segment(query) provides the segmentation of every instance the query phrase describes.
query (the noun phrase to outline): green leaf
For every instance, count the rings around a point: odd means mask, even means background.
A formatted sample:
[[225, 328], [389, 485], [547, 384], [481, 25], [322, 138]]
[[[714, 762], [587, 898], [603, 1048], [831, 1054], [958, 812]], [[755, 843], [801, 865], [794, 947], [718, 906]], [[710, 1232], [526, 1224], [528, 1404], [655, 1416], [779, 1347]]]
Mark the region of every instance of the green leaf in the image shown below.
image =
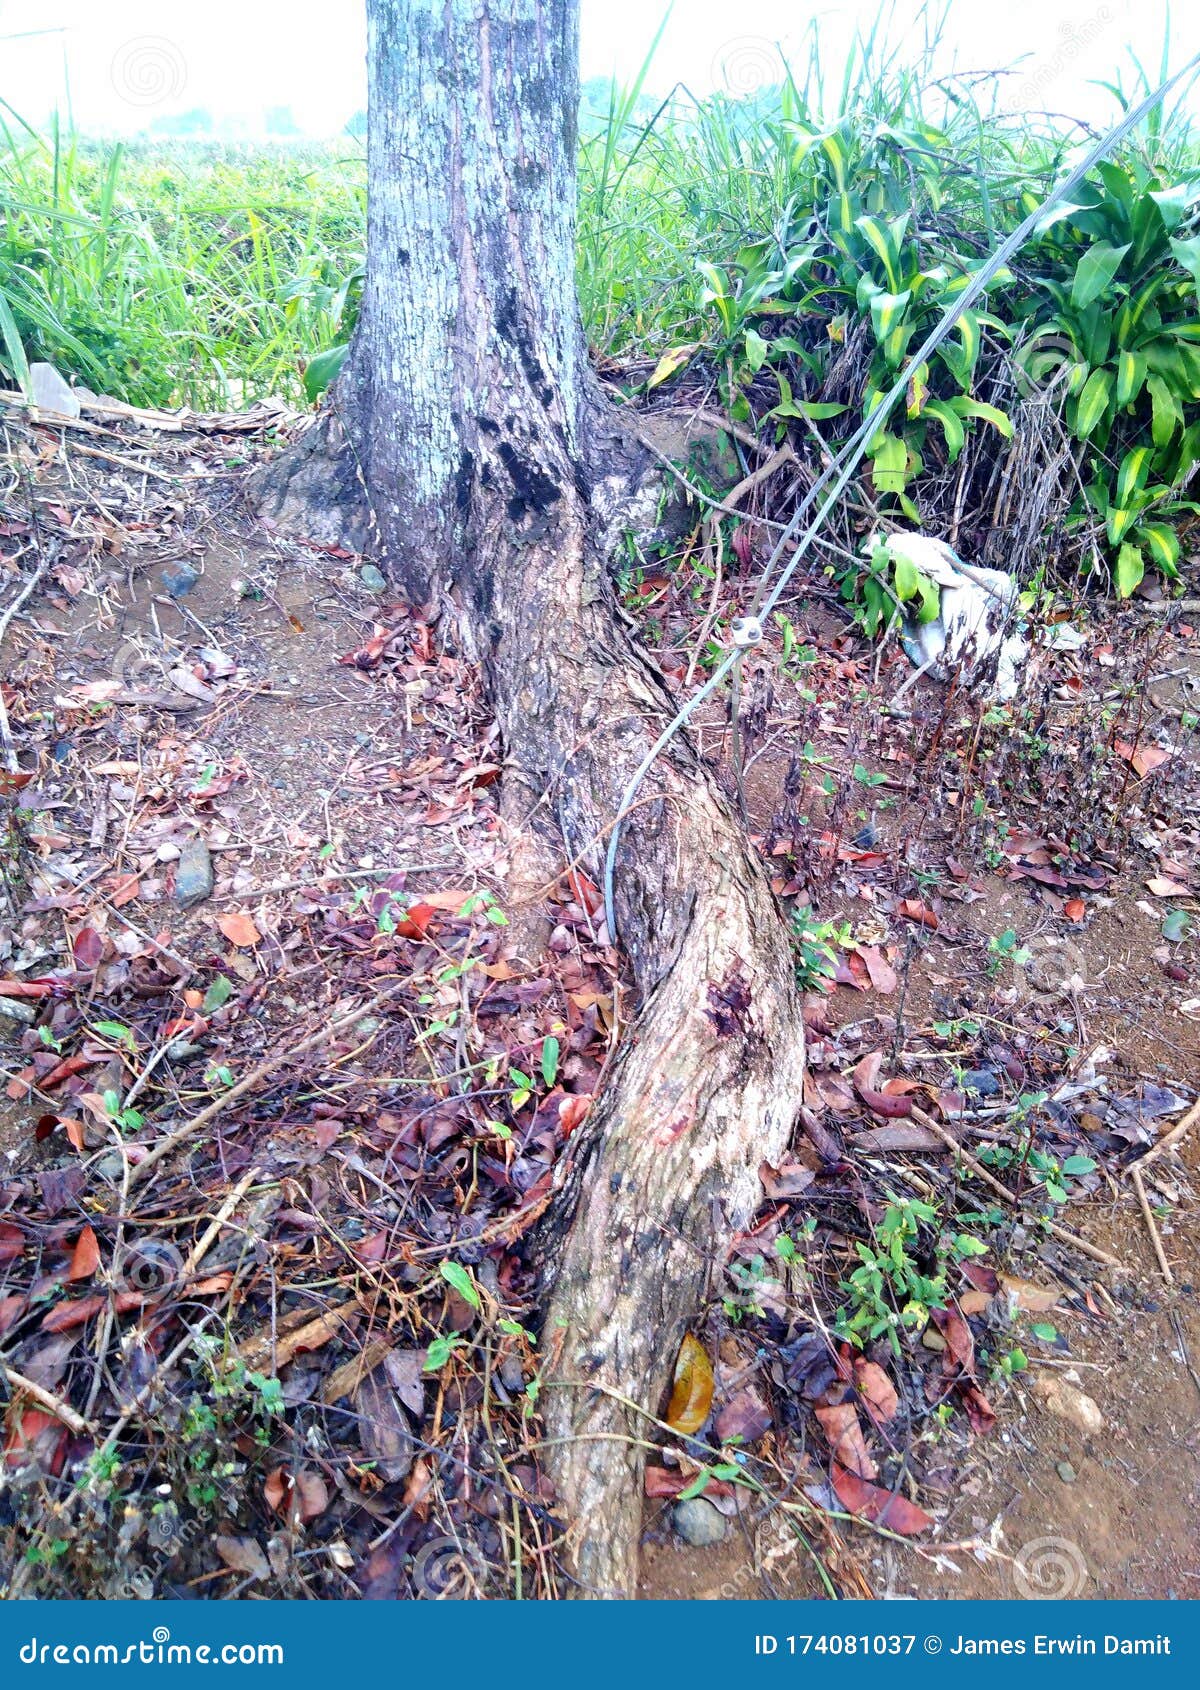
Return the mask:
[[1171, 943], [1178, 943], [1188, 936], [1191, 924], [1188, 912], [1178, 908], [1170, 911], [1164, 919], [1161, 928], [1162, 936]]
[[17, 324], [3, 289], [0, 287], [0, 333], [6, 348], [14, 377], [27, 397], [33, 396], [27, 358]]
[[1061, 1166], [1062, 1173], [1070, 1177], [1080, 1177], [1094, 1171], [1097, 1164], [1093, 1159], [1085, 1155], [1076, 1154], [1066, 1158]]
[[948, 403], [959, 416], [977, 418], [990, 424], [1006, 439], [1011, 439], [1014, 431], [1012, 422], [1006, 413], [998, 407], [992, 404], [959, 396]]
[[560, 1055], [560, 1040], [551, 1034], [543, 1039], [541, 1058], [541, 1071], [546, 1087], [553, 1087], [557, 1075]]
[[876, 489], [882, 493], [899, 493], [903, 491], [906, 478], [908, 458], [907, 447], [903, 440], [887, 432], [881, 432], [876, 437], [870, 449], [874, 461], [873, 480]]
[[1041, 1342], [1048, 1344], [1055, 1344], [1058, 1338], [1057, 1328], [1050, 1322], [1038, 1322], [1031, 1325], [1030, 1329], [1031, 1335]]
[[1124, 455], [1118, 476], [1116, 502], [1119, 507], [1128, 507], [1133, 492], [1140, 492], [1145, 484], [1153, 454], [1151, 447], [1135, 447]]
[[663, 353], [647, 383], [647, 391], [652, 390], [666, 381], [680, 369], [685, 366], [699, 348], [699, 343], [692, 343], [672, 348]]
[[1170, 244], [1171, 250], [1176, 260], [1192, 277], [1198, 291], [1200, 291], [1200, 235], [1184, 240], [1171, 239]]
[[422, 1371], [429, 1372], [440, 1370], [449, 1360], [455, 1349], [459, 1347], [460, 1341], [456, 1338], [437, 1336], [429, 1343]]
[[444, 1260], [439, 1265], [440, 1275], [464, 1300], [478, 1311], [482, 1309], [482, 1303], [479, 1291], [469, 1271], [456, 1261]]
[[920, 573], [914, 564], [905, 556], [899, 556], [895, 560], [894, 583], [898, 598], [904, 603], [910, 600], [917, 594]]
[[942, 427], [945, 438], [949, 464], [955, 464], [965, 442], [965, 430], [961, 420], [951, 406], [940, 400], [927, 400], [924, 407], [925, 414], [934, 417]]
[[315, 403], [341, 372], [349, 350], [348, 343], [329, 348], [317, 354], [306, 362], [303, 378], [305, 393], [311, 403]]
[[219, 975], [208, 987], [202, 1003], [202, 1014], [210, 1015], [223, 1006], [234, 993], [234, 988], [230, 980], [223, 975]]
[[1145, 562], [1142, 552], [1133, 544], [1125, 543], [1120, 546], [1116, 570], [1116, 582], [1119, 595], [1125, 598], [1129, 597], [1141, 582], [1145, 572]]
[[1076, 309], [1083, 310], [1093, 303], [1105, 290], [1113, 280], [1125, 255], [1130, 249], [1129, 244], [1118, 247], [1101, 241], [1092, 246], [1084, 255], [1077, 266], [1072, 286], [1071, 303]]
[[1137, 540], [1148, 548], [1151, 561], [1161, 574], [1172, 580], [1178, 577], [1178, 562], [1181, 548], [1178, 534], [1166, 523], [1142, 523], [1138, 529]]
[[118, 1022], [106, 1020], [97, 1022], [92, 1024], [92, 1030], [103, 1037], [114, 1040], [128, 1049], [136, 1049], [136, 1039], [131, 1029]]
[[1082, 441], [1089, 438], [1107, 414], [1113, 388], [1113, 377], [1107, 369], [1095, 369], [1088, 378], [1078, 399], [1074, 426], [1076, 437]]
[[767, 358], [770, 350], [770, 343], [753, 328], [749, 328], [745, 331], [744, 340], [747, 363], [752, 373], [758, 374]]
[[1129, 405], [1140, 391], [1146, 376], [1146, 358], [1141, 354], [1126, 350], [1118, 353], [1116, 395], [1118, 406], [1123, 407]]

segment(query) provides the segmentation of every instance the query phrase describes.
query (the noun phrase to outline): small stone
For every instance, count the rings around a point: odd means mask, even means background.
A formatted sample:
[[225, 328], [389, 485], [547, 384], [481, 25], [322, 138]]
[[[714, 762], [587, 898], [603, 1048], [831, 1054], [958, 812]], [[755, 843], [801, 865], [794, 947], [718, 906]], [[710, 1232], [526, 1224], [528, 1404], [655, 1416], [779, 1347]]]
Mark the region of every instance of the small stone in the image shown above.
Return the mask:
[[962, 1075], [961, 1088], [963, 1092], [981, 1097], [995, 1096], [1000, 1090], [998, 1077], [993, 1070], [981, 1068], [967, 1071]]
[[187, 563], [181, 562], [165, 566], [161, 572], [162, 583], [169, 595], [174, 598], [180, 598], [189, 593], [199, 580], [199, 572]]
[[382, 592], [386, 586], [386, 580], [383, 574], [375, 565], [368, 563], [363, 565], [360, 571], [360, 579], [368, 590], [375, 593]]
[[380, 1018], [373, 1016], [365, 1016], [355, 1023], [355, 1031], [360, 1037], [367, 1038], [377, 1033], [382, 1025]]
[[692, 1547], [699, 1548], [711, 1547], [724, 1541], [727, 1534], [727, 1522], [718, 1510], [708, 1501], [701, 1496], [675, 1503], [672, 1513], [672, 1522], [676, 1534]]
[[159, 846], [155, 853], [155, 858], [158, 862], [165, 863], [179, 860], [181, 853], [179, 846], [168, 842]]
[[1104, 1430], [1103, 1413], [1094, 1399], [1065, 1380], [1054, 1376], [1039, 1375], [1030, 1380], [1029, 1391], [1047, 1411], [1073, 1423], [1084, 1435], [1095, 1436]]
[[10, 999], [6, 997], [0, 997], [0, 1019], [7, 1019], [13, 1022], [31, 1026], [36, 1018], [36, 1012], [30, 1004], [17, 999]]
[[1057, 1475], [1063, 1483], [1070, 1484], [1076, 1482], [1077, 1474], [1070, 1462], [1064, 1460], [1057, 1463], [1056, 1468]]
[[201, 839], [191, 839], [181, 849], [176, 872], [175, 901], [185, 908], [211, 897], [214, 881], [213, 864], [207, 845]]

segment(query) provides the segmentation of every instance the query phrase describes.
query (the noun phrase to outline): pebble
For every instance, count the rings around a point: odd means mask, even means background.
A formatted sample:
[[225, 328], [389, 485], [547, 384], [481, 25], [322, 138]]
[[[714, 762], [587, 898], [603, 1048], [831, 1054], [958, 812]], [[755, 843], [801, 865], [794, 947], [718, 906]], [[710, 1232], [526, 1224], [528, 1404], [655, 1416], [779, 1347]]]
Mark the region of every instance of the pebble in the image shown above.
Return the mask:
[[996, 1096], [1000, 1089], [998, 1077], [993, 1070], [980, 1068], [967, 1071], [962, 1075], [961, 1088], [965, 1093], [972, 1093], [980, 1097]]
[[181, 562], [163, 567], [161, 574], [162, 583], [169, 595], [174, 598], [180, 598], [189, 593], [199, 580], [199, 572], [186, 563]]
[[724, 1541], [728, 1529], [726, 1519], [712, 1504], [701, 1496], [675, 1503], [672, 1513], [672, 1522], [676, 1534], [692, 1547], [699, 1548], [711, 1547]]
[[155, 857], [158, 862], [166, 863], [179, 860], [181, 854], [180, 847], [171, 843], [165, 843], [157, 847]]
[[212, 860], [207, 845], [201, 839], [191, 839], [183, 846], [180, 852], [176, 874], [175, 901], [183, 907], [200, 902], [212, 896], [214, 877]]
[[1076, 1472], [1070, 1462], [1064, 1460], [1056, 1463], [1056, 1472], [1062, 1482], [1068, 1484], [1074, 1483], [1077, 1477]]
[[375, 565], [369, 563], [362, 566], [360, 573], [360, 578], [367, 589], [372, 592], [382, 592], [386, 585], [385, 577]]

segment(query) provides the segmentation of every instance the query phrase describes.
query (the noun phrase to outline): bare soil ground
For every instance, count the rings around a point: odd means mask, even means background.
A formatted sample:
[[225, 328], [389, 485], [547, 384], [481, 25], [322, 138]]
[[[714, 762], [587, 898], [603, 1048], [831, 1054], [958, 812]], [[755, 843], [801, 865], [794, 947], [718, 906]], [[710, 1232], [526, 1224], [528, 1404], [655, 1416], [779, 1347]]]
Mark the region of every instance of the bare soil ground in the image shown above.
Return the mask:
[[[352, 557], [318, 553], [263, 531], [239, 499], [240, 464], [271, 433], [272, 419], [167, 435], [132, 425], [94, 435], [9, 424], [10, 489], [0, 516], [0, 605], [47, 563], [5, 639], [4, 698], [25, 783], [13, 782], [0, 977], [23, 988], [0, 1019], [0, 1357], [103, 1431], [135, 1390], [147, 1424], [122, 1476], [101, 1475], [67, 1552], [30, 1524], [98, 1443], [9, 1386], [0, 1518], [2, 1578], [111, 1593], [114, 1520], [137, 1514], [116, 1554], [163, 1592], [444, 1596], [510, 1589], [518, 1515], [528, 1595], [554, 1590], [557, 1523], [537, 1465], [536, 1392], [546, 1366], [521, 1330], [537, 1316], [521, 1243], [628, 1010], [589, 872], [563, 873], [547, 964], [515, 958], [502, 921], [508, 843], [491, 799], [499, 765], [471, 671]], [[714, 1410], [742, 1406], [726, 1456], [756, 1472], [757, 1492], [709, 1484], [728, 1521], [723, 1543], [688, 1548], [672, 1530], [672, 1498], [703, 1456], [683, 1433], [665, 1434], [664, 1491], [647, 1501], [643, 1596], [858, 1595], [1200, 1595], [1200, 1265], [1194, 1189], [1198, 1134], [1147, 1168], [1146, 1187], [1173, 1280], [1167, 1284], [1127, 1171], [1200, 1090], [1200, 939], [1197, 856], [1199, 631], [1148, 606], [1085, 627], [1082, 652], [1037, 654], [1022, 709], [999, 717], [971, 696], [924, 681], [890, 714], [907, 661], [858, 637], [818, 578], [787, 609], [804, 655], [783, 664], [780, 630], [748, 669], [741, 716], [745, 811], [784, 898], [838, 928], [836, 980], [810, 979], [811, 1072], [792, 1161], [765, 1174], [763, 1217], [695, 1327], [717, 1365]], [[805, 1369], [804, 1335], [828, 1333], [843, 1281], [889, 1194], [987, 1208], [977, 1181], [957, 1179], [944, 1149], [897, 1150], [887, 1139], [914, 1097], [977, 1156], [1007, 1142], [1031, 1095], [1038, 1144], [1057, 1158], [1090, 1153], [1058, 1218], [1122, 1266], [1115, 1273], [1041, 1230], [1037, 1183], [992, 1221], [984, 1266], [955, 1284], [974, 1349], [867, 1346], [899, 1395], [892, 1416], [860, 1416], [880, 1483], [929, 1515], [915, 1533], [831, 1488], [830, 1386]], [[203, 1419], [215, 1373], [174, 1352], [199, 1319], [282, 1388], [288, 1418], [247, 1398], [229, 1425]], [[684, 579], [630, 597], [670, 641], [663, 662], [681, 677], [699, 624]], [[134, 1241], [174, 1249], [173, 1299], [118, 1271]], [[1030, 1311], [1004, 1302], [995, 1271], [1053, 1293], [1053, 1340], [1029, 1338]], [[1100, 1430], [1048, 1411], [1038, 1382], [1073, 1379], [1103, 1416]], [[143, 1185], [133, 1173], [147, 1148], [211, 1108], [212, 1119]], [[176, 878], [201, 841], [214, 867], [211, 892], [184, 907]], [[721, 706], [696, 731], [736, 788], [728, 712]], [[800, 1240], [799, 1261], [779, 1268], [778, 1237]], [[224, 1461], [237, 1471], [209, 1496], [205, 1474]], [[177, 1453], [186, 1439], [210, 1450], [198, 1469]], [[242, 1096], [229, 1095], [261, 1063], [276, 1064]], [[292, 1343], [334, 1304], [343, 1317]], [[153, 1543], [165, 1486], [171, 1530]], [[1032, 1366], [1003, 1367], [1022, 1344]]]

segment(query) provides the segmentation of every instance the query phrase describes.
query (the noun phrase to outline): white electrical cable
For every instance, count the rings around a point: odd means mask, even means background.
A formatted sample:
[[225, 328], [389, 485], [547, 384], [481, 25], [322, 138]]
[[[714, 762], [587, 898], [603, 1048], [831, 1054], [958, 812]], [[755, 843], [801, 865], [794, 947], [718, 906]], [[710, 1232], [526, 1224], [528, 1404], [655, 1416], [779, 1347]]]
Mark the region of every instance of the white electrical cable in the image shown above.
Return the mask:
[[[860, 426], [819, 475], [777, 541], [763, 569], [751, 616], [737, 619], [732, 629], [734, 644], [712, 676], [679, 711], [655, 741], [626, 786], [610, 835], [605, 861], [604, 884], [605, 911], [610, 941], [617, 937], [614, 895], [615, 866], [621, 826], [643, 780], [664, 748], [746, 651], [762, 639], [762, 628], [826, 518], [868, 450], [873, 437], [907, 387], [912, 376], [945, 339], [963, 315], [984, 294], [990, 282], [1032, 234], [1046, 213], [1077, 188], [1089, 172], [1147, 116], [1187, 74], [1200, 66], [1200, 52], [1124, 116], [1051, 191], [1044, 201], [998, 246], [908, 362], [892, 387], [881, 397]], [[768, 579], [820, 493], [832, 483], [831, 489], [770, 592], [763, 598]], [[739, 623], [757, 630], [755, 638], [739, 638]]]

